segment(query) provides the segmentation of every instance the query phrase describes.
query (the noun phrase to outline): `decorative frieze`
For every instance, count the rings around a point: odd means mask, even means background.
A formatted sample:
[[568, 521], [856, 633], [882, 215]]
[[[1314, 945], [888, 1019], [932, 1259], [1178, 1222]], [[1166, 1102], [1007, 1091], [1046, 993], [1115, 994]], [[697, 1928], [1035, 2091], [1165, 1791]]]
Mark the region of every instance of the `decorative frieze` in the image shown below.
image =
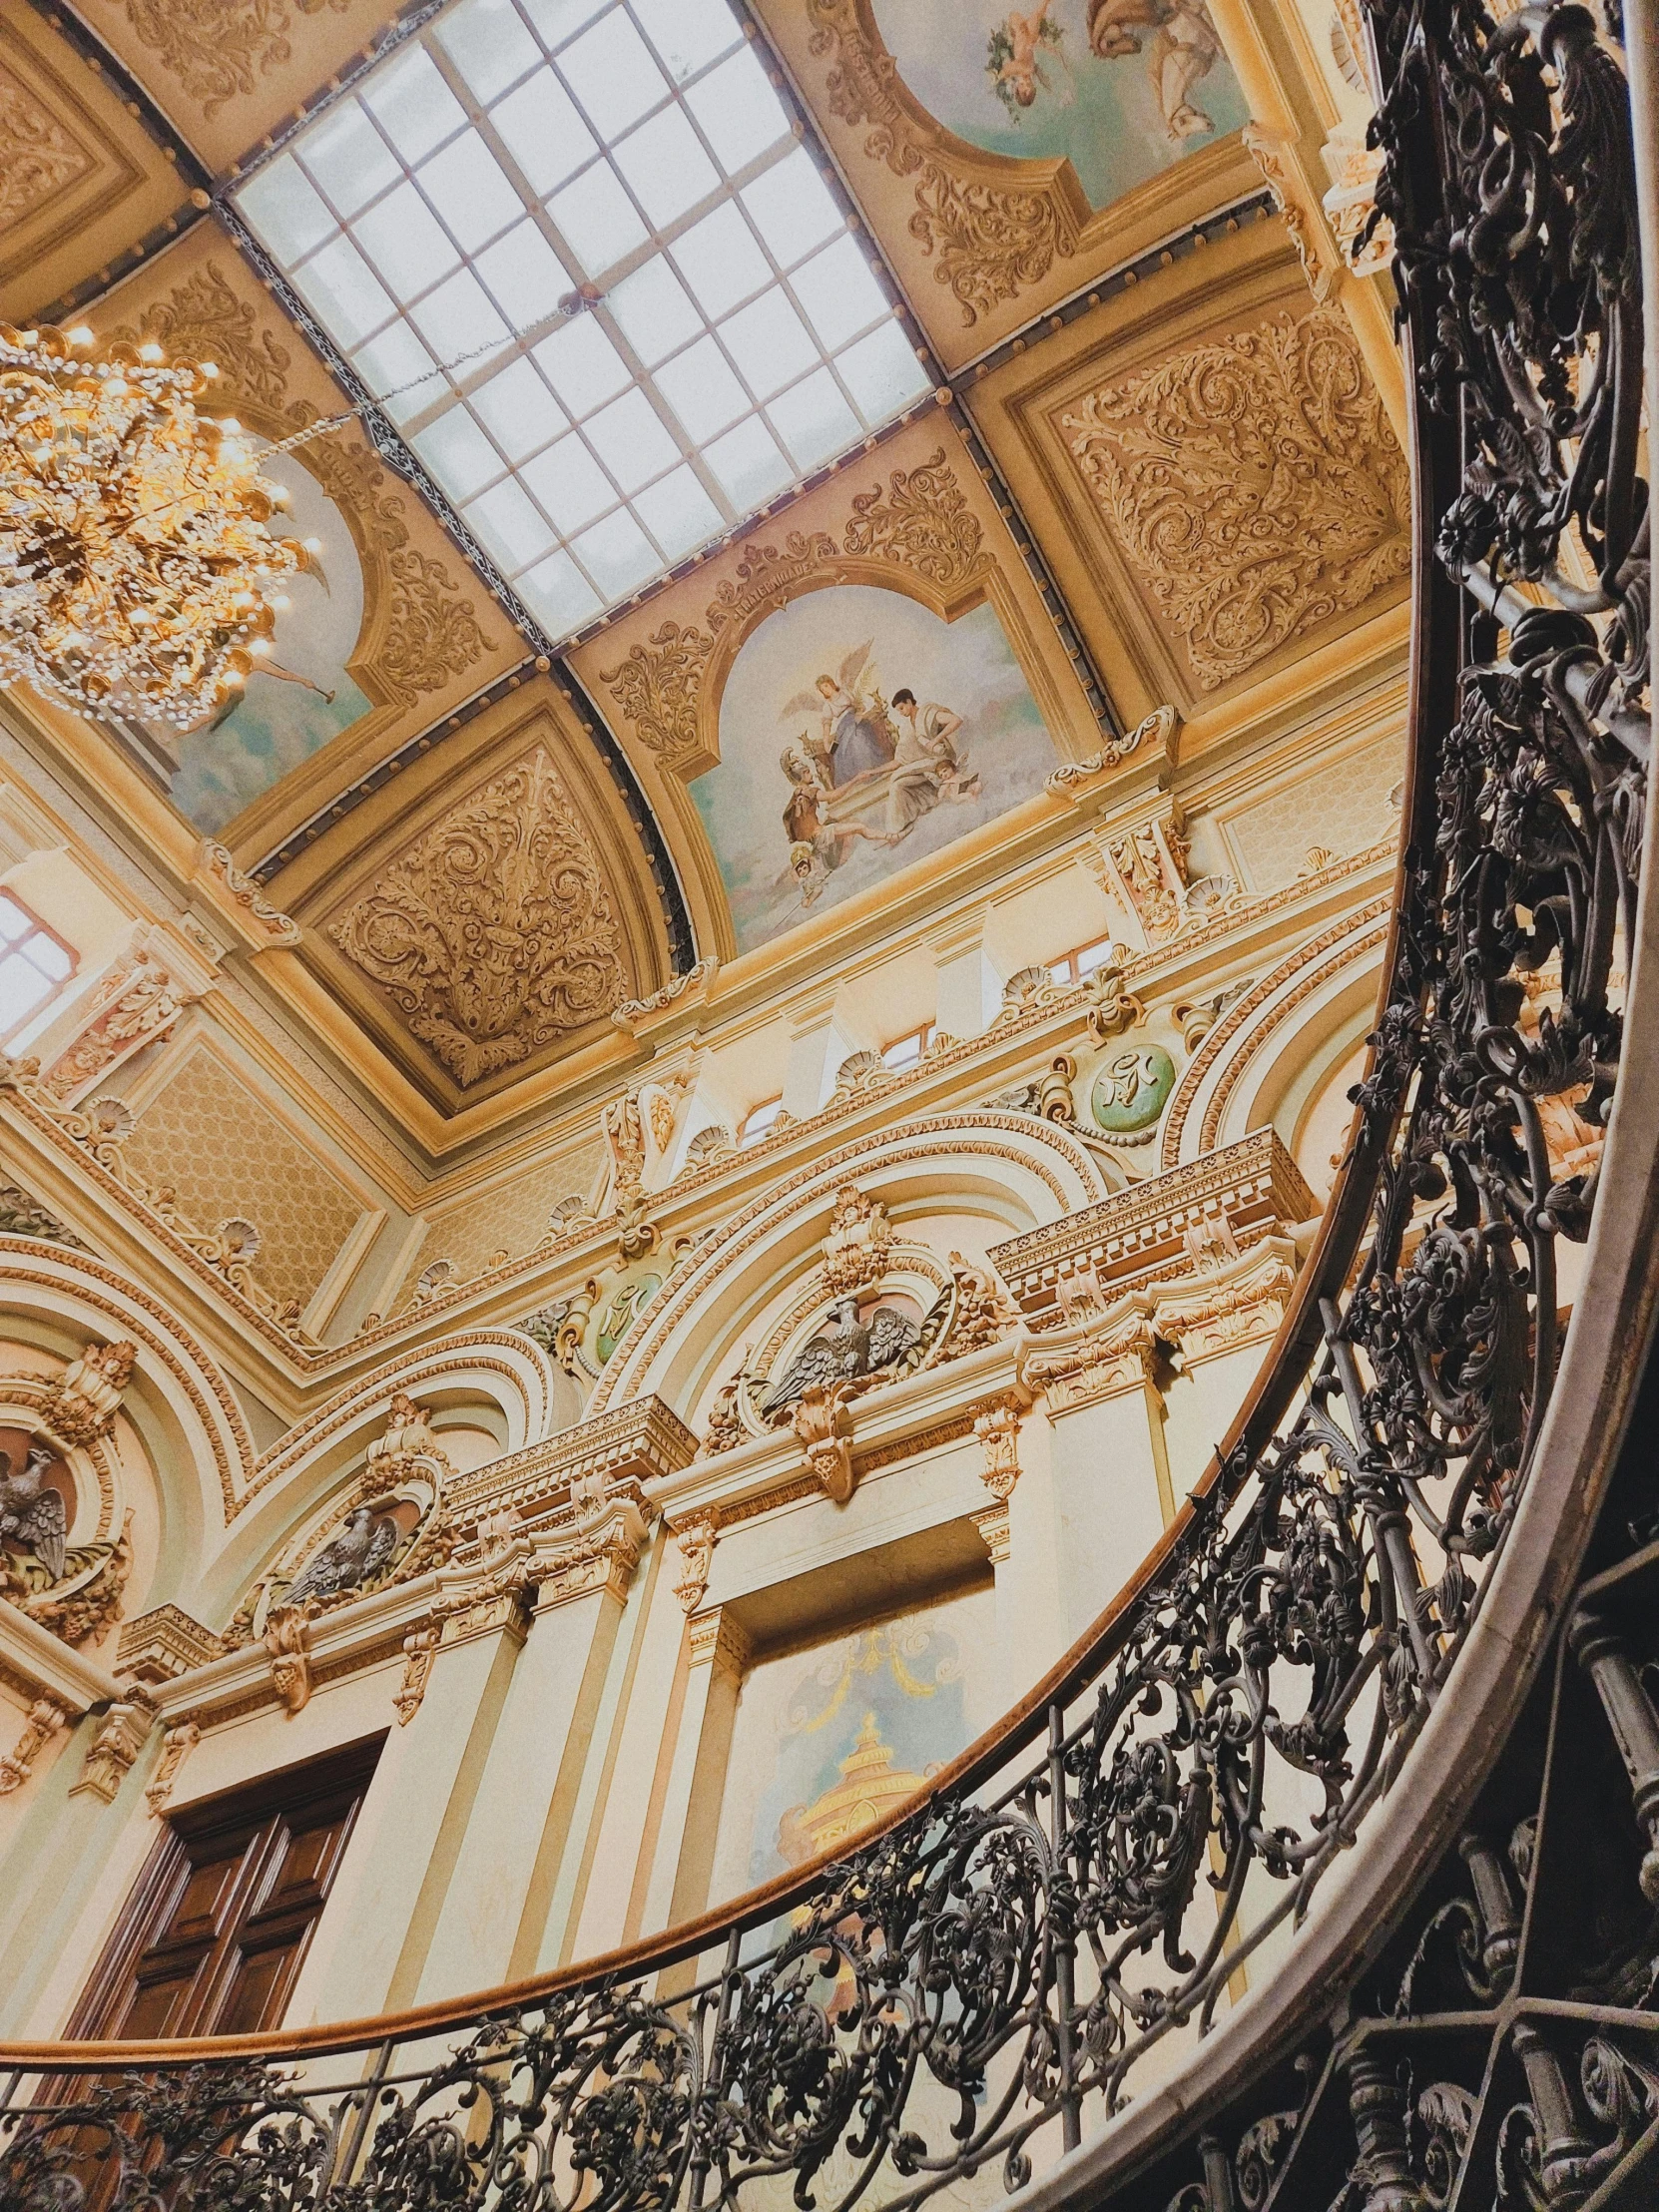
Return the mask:
[[517, 1509], [520, 1513], [548, 1509], [566, 1493], [585, 1480], [599, 1475], [611, 1486], [625, 1480], [645, 1482], [688, 1466], [698, 1451], [698, 1437], [663, 1399], [647, 1394], [621, 1403], [548, 1439], [497, 1460], [454, 1484], [450, 1494], [455, 1517], [463, 1523], [481, 1510]]

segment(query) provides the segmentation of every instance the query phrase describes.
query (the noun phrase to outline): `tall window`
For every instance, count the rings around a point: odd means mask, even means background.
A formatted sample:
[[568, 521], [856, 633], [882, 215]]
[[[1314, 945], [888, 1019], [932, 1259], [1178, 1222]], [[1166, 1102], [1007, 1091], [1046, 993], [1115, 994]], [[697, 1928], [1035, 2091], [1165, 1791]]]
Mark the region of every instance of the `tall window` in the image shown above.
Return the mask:
[[403, 432], [535, 615], [558, 636], [575, 631], [915, 401], [928, 383], [910, 340], [727, 0], [458, 0], [240, 188], [238, 207], [370, 387], [384, 396], [466, 353], [480, 356], [387, 402]]
[[74, 975], [78, 955], [60, 937], [9, 892], [0, 891], [0, 1045], [10, 1040]]

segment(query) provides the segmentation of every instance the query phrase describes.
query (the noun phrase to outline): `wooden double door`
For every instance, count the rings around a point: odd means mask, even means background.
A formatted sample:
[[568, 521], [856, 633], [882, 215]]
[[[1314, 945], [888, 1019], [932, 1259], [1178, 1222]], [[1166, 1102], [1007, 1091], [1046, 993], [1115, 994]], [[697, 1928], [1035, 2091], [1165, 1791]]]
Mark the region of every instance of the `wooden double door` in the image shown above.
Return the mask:
[[67, 2030], [71, 2038], [151, 2039], [250, 2032], [279, 2024], [345, 1851], [384, 1737], [378, 1737], [172, 1816], [143, 1870]]

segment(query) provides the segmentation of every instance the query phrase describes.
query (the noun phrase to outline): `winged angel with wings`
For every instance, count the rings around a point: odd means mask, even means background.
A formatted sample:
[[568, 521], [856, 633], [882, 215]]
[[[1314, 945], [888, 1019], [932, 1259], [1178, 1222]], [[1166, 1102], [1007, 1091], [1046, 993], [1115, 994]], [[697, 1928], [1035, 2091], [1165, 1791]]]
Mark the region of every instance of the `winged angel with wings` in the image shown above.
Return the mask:
[[783, 708], [781, 719], [817, 715], [819, 730], [803, 729], [781, 756], [781, 765], [792, 789], [782, 817], [790, 845], [790, 865], [802, 885], [803, 905], [813, 904], [856, 840], [888, 845], [897, 839], [856, 820], [829, 821], [824, 804], [830, 794], [889, 768], [897, 742], [871, 659], [872, 641], [866, 641], [843, 658], [836, 675], [822, 674], [813, 689], [796, 694]]

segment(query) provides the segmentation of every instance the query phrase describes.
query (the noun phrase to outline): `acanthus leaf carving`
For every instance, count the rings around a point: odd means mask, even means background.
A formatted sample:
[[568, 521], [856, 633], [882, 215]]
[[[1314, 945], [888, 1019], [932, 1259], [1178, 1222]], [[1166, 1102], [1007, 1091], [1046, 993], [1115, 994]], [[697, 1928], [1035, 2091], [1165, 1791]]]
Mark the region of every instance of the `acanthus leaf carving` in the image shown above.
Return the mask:
[[847, 556], [881, 556], [911, 568], [939, 587], [956, 584], [980, 564], [983, 534], [979, 518], [970, 508], [941, 445], [915, 468], [891, 470], [886, 491], [877, 488], [855, 495], [842, 543]]
[[705, 664], [715, 641], [693, 626], [683, 627], [671, 619], [660, 626], [645, 643], [635, 643], [619, 667], [601, 672], [601, 678], [640, 740], [656, 752], [673, 753], [689, 749], [696, 742], [698, 705]]
[[956, 297], [965, 327], [1044, 279], [1056, 262], [1073, 254], [1079, 232], [1067, 204], [1051, 192], [1012, 188], [961, 174], [940, 158], [932, 133], [918, 123], [895, 93], [893, 60], [864, 29], [855, 0], [811, 0], [812, 53], [835, 58], [825, 80], [830, 111], [848, 126], [869, 125], [862, 152], [900, 178], [914, 178], [915, 209], [906, 228], [934, 264], [934, 279]]
[[10, 72], [0, 69], [0, 234], [10, 229], [89, 172], [93, 160], [65, 124]]
[[1358, 608], [1408, 569], [1408, 479], [1404, 460], [1345, 317], [1318, 307], [1203, 344], [1087, 393], [1058, 418], [1074, 461], [1132, 570], [1188, 657], [1202, 690], [1219, 688], [1324, 620]]
[[327, 925], [327, 933], [351, 961], [387, 992], [413, 1031], [463, 1087], [525, 1060], [559, 1036], [608, 1014], [626, 993], [621, 934], [593, 844], [543, 749], [493, 779], [381, 871], [371, 889]]
[[[179, 82], [186, 95], [200, 103], [204, 116], [210, 118], [235, 98], [251, 96], [261, 76], [290, 61], [292, 20], [286, 0], [126, 0], [126, 17], [140, 41]], [[323, 12], [344, 13], [350, 0], [293, 0], [301, 15], [311, 17]]]

